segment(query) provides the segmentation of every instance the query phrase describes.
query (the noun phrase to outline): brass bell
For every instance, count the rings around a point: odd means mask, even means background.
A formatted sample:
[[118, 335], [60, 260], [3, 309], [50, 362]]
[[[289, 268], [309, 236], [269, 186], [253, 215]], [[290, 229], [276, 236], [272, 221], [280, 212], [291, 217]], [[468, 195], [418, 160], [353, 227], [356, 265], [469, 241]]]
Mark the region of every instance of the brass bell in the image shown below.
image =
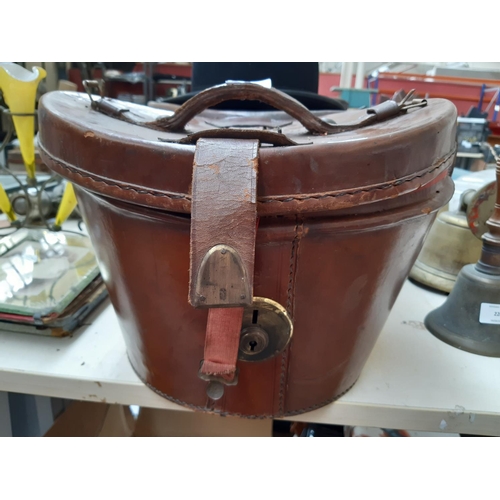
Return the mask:
[[459, 272], [465, 265], [477, 262], [481, 254], [481, 237], [486, 231], [486, 221], [493, 212], [496, 190], [496, 182], [494, 181], [476, 191], [472, 189], [466, 191], [462, 194], [458, 211], [449, 211], [445, 208], [438, 213], [436, 220], [430, 230], [423, 247], [410, 273], [410, 277], [420, 283], [443, 292], [450, 293], [454, 286]]
[[[473, 353], [500, 358], [500, 197], [497, 189], [495, 208], [493, 214], [486, 223], [490, 231], [482, 236], [483, 242], [481, 255], [479, 261], [475, 264], [470, 264], [463, 267], [458, 276], [455, 286], [444, 304], [427, 315], [424, 322], [428, 330], [439, 339], [453, 346]], [[497, 183], [500, 177], [500, 160], [497, 160]]]

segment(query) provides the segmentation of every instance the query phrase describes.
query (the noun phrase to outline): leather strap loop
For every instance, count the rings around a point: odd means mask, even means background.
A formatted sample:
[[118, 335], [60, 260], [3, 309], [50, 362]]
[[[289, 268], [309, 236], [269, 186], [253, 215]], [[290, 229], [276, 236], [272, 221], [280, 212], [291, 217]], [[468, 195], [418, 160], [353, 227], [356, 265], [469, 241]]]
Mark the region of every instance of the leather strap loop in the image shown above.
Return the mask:
[[256, 197], [259, 141], [254, 140], [201, 139], [197, 143], [193, 167], [191, 232], [190, 279], [189, 303], [198, 308], [210, 307], [205, 340], [204, 359], [198, 376], [205, 380], [215, 380], [227, 385], [236, 382], [236, 365], [244, 306], [252, 303], [257, 212], [256, 207]]
[[200, 139], [197, 143], [193, 167], [191, 218], [190, 303], [195, 307], [203, 308], [212, 307], [234, 307], [252, 304], [257, 208], [257, 200], [258, 140]]
[[236, 365], [237, 361], [244, 308], [239, 308], [210, 309], [207, 322], [204, 352], [204, 358], [199, 371], [199, 376], [202, 380], [211, 381], [217, 381], [225, 385], [235, 385], [237, 382], [237, 369]]

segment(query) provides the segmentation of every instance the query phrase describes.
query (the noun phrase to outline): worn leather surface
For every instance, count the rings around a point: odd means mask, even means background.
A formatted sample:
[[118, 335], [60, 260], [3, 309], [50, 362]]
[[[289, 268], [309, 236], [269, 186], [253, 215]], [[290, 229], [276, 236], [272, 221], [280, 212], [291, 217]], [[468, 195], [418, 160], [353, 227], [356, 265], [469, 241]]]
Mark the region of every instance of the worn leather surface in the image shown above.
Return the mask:
[[[410, 110], [407, 114], [358, 130], [330, 136], [311, 136], [295, 121], [281, 130], [284, 135], [295, 142], [308, 145], [277, 147], [261, 146], [258, 186], [258, 215], [277, 215], [318, 213], [347, 209], [356, 214], [360, 206], [367, 206], [368, 211], [382, 211], [388, 201], [403, 206], [420, 193], [422, 183], [431, 182], [438, 173], [447, 171], [453, 164], [455, 148], [456, 109], [448, 100], [430, 99], [426, 108]], [[51, 92], [42, 97], [39, 109], [41, 155], [54, 171], [94, 192], [132, 203], [188, 214], [191, 208], [191, 183], [195, 146], [163, 142], [158, 139], [177, 141], [187, 134], [161, 132], [126, 123], [91, 110], [87, 95], [68, 92]], [[208, 124], [218, 116], [229, 117], [228, 113], [207, 110], [187, 124], [189, 133], [214, 129]], [[168, 111], [120, 102], [132, 111], [135, 119], [149, 121], [165, 115]], [[323, 119], [331, 118], [340, 123], [358, 119], [362, 110], [351, 110], [346, 112], [320, 113]], [[264, 118], [291, 122], [290, 117], [284, 112], [262, 112]], [[239, 112], [234, 116], [245, 117], [252, 113]]]
[[[256, 226], [256, 197], [259, 142], [254, 140], [200, 139], [197, 144], [193, 167], [191, 228], [190, 295], [190, 303], [196, 307], [231, 307], [252, 304]], [[224, 245], [230, 247], [219, 251], [205, 260], [208, 253], [217, 245]], [[222, 259], [230, 263], [222, 269], [218, 268], [216, 259]], [[207, 265], [202, 269], [204, 261]]]
[[[258, 226], [255, 249], [254, 294], [282, 303], [294, 321], [294, 335], [286, 351], [262, 363], [239, 362], [238, 385], [226, 387], [223, 398], [215, 402], [206, 397], [206, 383], [197, 376], [202, 359], [208, 310], [193, 308], [188, 302], [193, 163], [195, 147], [159, 141], [177, 139], [186, 135], [159, 132], [121, 122], [90, 110], [88, 98], [76, 93], [46, 93], [39, 110], [41, 155], [48, 166], [73, 182], [127, 346], [130, 362], [142, 380], [163, 396], [194, 409], [255, 418], [292, 415], [315, 409], [338, 398], [356, 382], [438, 210], [452, 197], [453, 185], [449, 173], [454, 158], [456, 112], [451, 102], [430, 99], [428, 106], [364, 129], [327, 137], [311, 136], [295, 121], [281, 131], [294, 142], [310, 141], [310, 145], [278, 147], [260, 146], [257, 191]], [[187, 124], [191, 132], [214, 129], [204, 121], [231, 116], [207, 110]], [[151, 120], [165, 112], [128, 104], [139, 119]], [[266, 113], [266, 119], [290, 120], [285, 113]], [[335, 114], [335, 121], [353, 120], [345, 113]]]
[[206, 382], [197, 377], [204, 350], [207, 310], [194, 308], [188, 303], [190, 219], [156, 210], [137, 207], [101, 197], [79, 187], [75, 188], [125, 339], [130, 360], [139, 377], [154, 390], [173, 401], [195, 409], [253, 417], [290, 415], [305, 412], [329, 403], [349, 389], [358, 378], [403, 283], [421, 247], [424, 236], [435, 216], [436, 210], [450, 198], [453, 188], [450, 178], [440, 184], [440, 193], [429, 203], [364, 217], [333, 217], [299, 220], [294, 217], [271, 217], [260, 220], [256, 243], [254, 294], [275, 300], [285, 307], [294, 321], [294, 333], [288, 351], [262, 363], [238, 362], [239, 374], [237, 386], [227, 386], [223, 398], [215, 403], [206, 397]]

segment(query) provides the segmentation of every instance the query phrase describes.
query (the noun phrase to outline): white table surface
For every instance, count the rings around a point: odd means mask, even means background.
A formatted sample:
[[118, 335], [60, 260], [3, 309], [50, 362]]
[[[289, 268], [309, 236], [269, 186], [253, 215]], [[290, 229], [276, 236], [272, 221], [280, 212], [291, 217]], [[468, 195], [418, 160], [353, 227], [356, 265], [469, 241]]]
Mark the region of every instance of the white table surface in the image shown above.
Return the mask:
[[[424, 290], [407, 281], [358, 381], [352, 389], [338, 401], [318, 410], [288, 419], [309, 422], [382, 427], [411, 430], [475, 434], [500, 435], [500, 359], [484, 357], [461, 351], [442, 342], [426, 331], [422, 323], [426, 313], [445, 301], [444, 295]], [[190, 411], [164, 399], [145, 386], [134, 373], [127, 359], [125, 347], [114, 311], [108, 300], [87, 319], [88, 326], [81, 327], [73, 336], [61, 339], [0, 331], [0, 390], [30, 394], [185, 411]]]

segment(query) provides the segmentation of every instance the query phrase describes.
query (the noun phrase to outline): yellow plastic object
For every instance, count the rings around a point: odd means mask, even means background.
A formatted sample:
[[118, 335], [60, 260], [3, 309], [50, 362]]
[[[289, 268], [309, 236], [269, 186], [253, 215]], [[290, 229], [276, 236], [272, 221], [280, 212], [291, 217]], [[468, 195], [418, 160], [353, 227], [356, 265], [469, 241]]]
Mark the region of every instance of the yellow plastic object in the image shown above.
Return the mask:
[[40, 67], [35, 67], [30, 71], [15, 63], [0, 63], [0, 88], [3, 93], [4, 99], [11, 112], [17, 136], [20, 142], [20, 149], [29, 179], [35, 179], [35, 156], [34, 139], [35, 121], [34, 116], [15, 116], [15, 114], [22, 113], [29, 113], [33, 114], [35, 110], [36, 94], [39, 82], [46, 76], [46, 71]]
[[55, 221], [55, 229], [60, 229], [65, 220], [70, 216], [77, 204], [77, 200], [75, 195], [73, 186], [71, 183], [67, 183], [65, 188], [61, 202], [59, 206]]
[[5, 190], [1, 184], [0, 185], [0, 209], [7, 215], [8, 219], [12, 222], [16, 220], [16, 218], [12, 205], [8, 196]]

